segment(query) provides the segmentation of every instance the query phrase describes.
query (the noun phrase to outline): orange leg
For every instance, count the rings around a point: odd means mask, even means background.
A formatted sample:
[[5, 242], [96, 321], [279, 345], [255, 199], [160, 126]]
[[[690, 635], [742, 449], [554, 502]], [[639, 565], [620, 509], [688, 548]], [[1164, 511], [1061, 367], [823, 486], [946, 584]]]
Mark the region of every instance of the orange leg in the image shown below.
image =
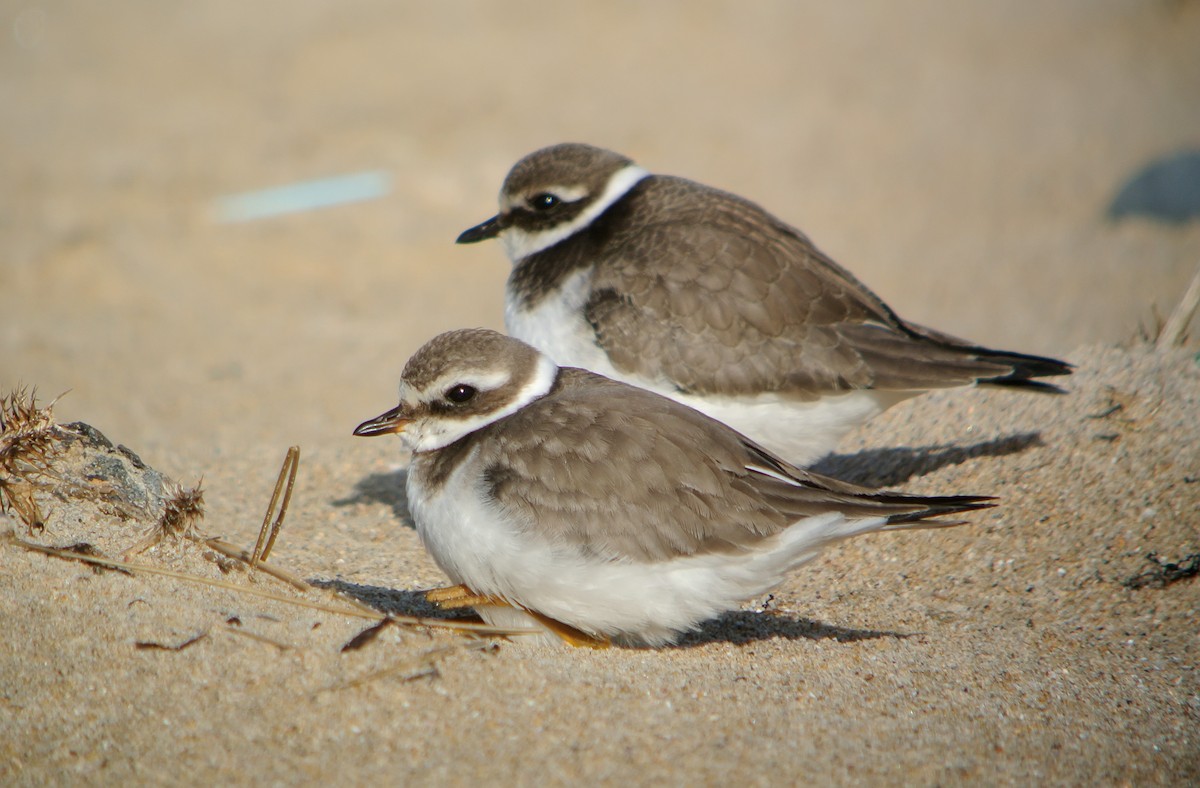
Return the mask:
[[458, 609], [483, 605], [510, 606], [508, 602], [499, 597], [478, 594], [469, 588], [461, 584], [459, 585], [436, 588], [425, 592], [426, 600], [435, 604], [441, 609]]
[[569, 625], [546, 616], [535, 611], [525, 610], [527, 614], [534, 618], [543, 626], [572, 647], [585, 647], [595, 649], [601, 649], [608, 648], [611, 644], [608, 639], [595, 637]]
[[[425, 592], [425, 599], [443, 609], [459, 609], [467, 607], [492, 606], [521, 607], [495, 596], [479, 594], [466, 586], [461, 584], [452, 586], [435, 588]], [[576, 628], [532, 610], [520, 608], [548, 630], [572, 647], [606, 648], [611, 645], [608, 640], [590, 635]]]

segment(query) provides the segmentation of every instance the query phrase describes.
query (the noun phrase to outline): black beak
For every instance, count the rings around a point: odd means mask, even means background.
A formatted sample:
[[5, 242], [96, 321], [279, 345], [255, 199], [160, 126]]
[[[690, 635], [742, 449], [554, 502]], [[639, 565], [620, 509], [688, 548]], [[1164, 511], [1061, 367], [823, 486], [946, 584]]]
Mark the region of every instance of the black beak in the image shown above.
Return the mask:
[[354, 436], [367, 437], [391, 434], [401, 432], [407, 424], [411, 422], [411, 418], [407, 418], [404, 414], [403, 405], [399, 406], [365, 422], [357, 426], [353, 432]]
[[473, 243], [497, 237], [505, 227], [503, 222], [502, 215], [497, 215], [481, 223], [462, 232], [456, 239], [456, 243], [461, 244]]

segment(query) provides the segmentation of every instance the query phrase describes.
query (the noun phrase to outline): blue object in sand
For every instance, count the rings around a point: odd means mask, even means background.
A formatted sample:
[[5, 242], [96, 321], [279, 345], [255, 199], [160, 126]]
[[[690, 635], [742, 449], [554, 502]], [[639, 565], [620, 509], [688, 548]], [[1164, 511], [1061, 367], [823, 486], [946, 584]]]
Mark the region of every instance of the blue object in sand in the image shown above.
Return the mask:
[[1144, 216], [1166, 223], [1182, 224], [1200, 218], [1200, 150], [1185, 150], [1150, 163], [1124, 184], [1108, 209], [1109, 219], [1117, 219], [1132, 215]]
[[242, 222], [378, 198], [389, 193], [391, 189], [391, 176], [382, 171], [368, 171], [308, 181], [220, 198], [216, 203], [216, 218], [222, 222]]

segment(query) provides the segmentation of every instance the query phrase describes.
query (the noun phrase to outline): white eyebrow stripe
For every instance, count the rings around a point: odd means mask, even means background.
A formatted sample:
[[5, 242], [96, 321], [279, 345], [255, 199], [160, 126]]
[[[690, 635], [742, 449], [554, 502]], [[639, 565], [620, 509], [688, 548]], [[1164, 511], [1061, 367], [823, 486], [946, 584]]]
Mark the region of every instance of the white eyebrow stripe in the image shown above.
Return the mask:
[[574, 186], [557, 185], [541, 190], [555, 196], [564, 201], [571, 202], [578, 201], [587, 195], [587, 188], [578, 185]]
[[508, 383], [511, 379], [511, 373], [505, 370], [497, 370], [492, 372], [480, 373], [474, 373], [466, 375], [459, 373], [448, 374], [436, 380], [430, 387], [430, 392], [439, 394], [458, 384], [466, 384], [482, 391], [491, 391], [500, 388]]
[[[559, 368], [550, 357], [540, 353], [534, 372], [509, 403], [501, 409], [461, 419], [446, 418], [422, 421], [409, 427], [401, 435], [407, 447], [414, 451], [430, 451], [444, 447], [475, 431], [516, 412], [549, 392], [554, 385]], [[457, 381], [474, 385], [473, 380], [459, 375]]]
[[503, 231], [500, 236], [509, 257], [514, 263], [554, 245], [585, 228], [613, 204], [627, 193], [638, 183], [651, 175], [648, 171], [635, 164], [630, 164], [614, 173], [602, 193], [595, 202], [568, 223], [542, 231], [531, 233], [511, 226]]

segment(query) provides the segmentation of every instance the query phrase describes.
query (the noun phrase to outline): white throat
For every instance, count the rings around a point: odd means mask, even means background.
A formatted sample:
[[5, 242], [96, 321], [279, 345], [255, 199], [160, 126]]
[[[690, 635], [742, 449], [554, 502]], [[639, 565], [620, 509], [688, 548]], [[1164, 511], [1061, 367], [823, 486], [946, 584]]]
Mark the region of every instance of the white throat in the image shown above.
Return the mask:
[[639, 182], [651, 174], [636, 164], [630, 164], [613, 174], [600, 197], [584, 211], [568, 223], [537, 232], [528, 232], [516, 227], [510, 227], [503, 231], [500, 236], [509, 259], [515, 264], [526, 257], [549, 248], [588, 226], [614, 203], [626, 194]]

